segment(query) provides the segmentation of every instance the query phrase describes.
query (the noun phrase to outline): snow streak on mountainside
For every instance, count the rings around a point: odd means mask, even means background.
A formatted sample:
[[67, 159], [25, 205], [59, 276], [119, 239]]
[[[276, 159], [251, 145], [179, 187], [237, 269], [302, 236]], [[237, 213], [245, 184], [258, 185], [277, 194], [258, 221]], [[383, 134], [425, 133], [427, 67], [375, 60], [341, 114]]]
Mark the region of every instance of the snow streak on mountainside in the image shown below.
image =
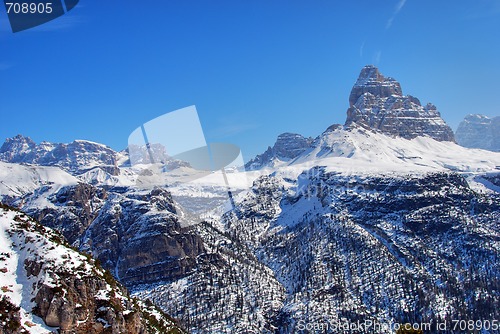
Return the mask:
[[475, 114], [466, 116], [464, 120], [460, 123], [455, 135], [458, 143], [464, 147], [473, 148], [479, 148], [492, 151], [500, 152], [500, 117], [495, 117], [491, 118], [483, 115]]
[[95, 264], [92, 259], [69, 248], [58, 233], [40, 225], [24, 214], [2, 205], [0, 211], [0, 332], [5, 333], [90, 333], [116, 332], [121, 333], [182, 333], [173, 321], [154, 308], [130, 297], [125, 289], [118, 284], [109, 274]]

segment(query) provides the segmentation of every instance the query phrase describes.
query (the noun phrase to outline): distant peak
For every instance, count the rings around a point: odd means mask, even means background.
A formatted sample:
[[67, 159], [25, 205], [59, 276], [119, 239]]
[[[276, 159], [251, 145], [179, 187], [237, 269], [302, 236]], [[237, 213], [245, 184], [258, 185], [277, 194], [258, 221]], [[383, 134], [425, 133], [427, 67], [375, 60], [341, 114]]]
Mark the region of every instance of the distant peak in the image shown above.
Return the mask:
[[1, 147], [0, 149], [0, 153], [6, 152], [9, 151], [23, 151], [29, 149], [30, 149], [36, 146], [36, 143], [30, 138], [19, 134], [11, 138], [7, 138], [4, 143]]
[[379, 70], [376, 66], [372, 65], [367, 65], [362, 68], [362, 69], [358, 78], [358, 80], [369, 79], [373, 79], [377, 81], [384, 78], [383, 75], [380, 74]]
[[17, 135], [11, 138], [7, 138], [6, 141], [17, 142], [21, 142], [34, 143], [34, 142], [30, 137], [24, 136], [20, 134]]
[[380, 73], [379, 69], [372, 65], [368, 65], [363, 67], [356, 82], [353, 87], [349, 99], [350, 106], [354, 105], [361, 96], [366, 93], [369, 93], [377, 97], [388, 97], [392, 95], [402, 96], [402, 92], [400, 84], [394, 79], [390, 77], [386, 77]]
[[469, 121], [482, 120], [491, 120], [491, 118], [485, 115], [479, 114], [468, 114], [467, 116], [466, 114], [465, 120]]

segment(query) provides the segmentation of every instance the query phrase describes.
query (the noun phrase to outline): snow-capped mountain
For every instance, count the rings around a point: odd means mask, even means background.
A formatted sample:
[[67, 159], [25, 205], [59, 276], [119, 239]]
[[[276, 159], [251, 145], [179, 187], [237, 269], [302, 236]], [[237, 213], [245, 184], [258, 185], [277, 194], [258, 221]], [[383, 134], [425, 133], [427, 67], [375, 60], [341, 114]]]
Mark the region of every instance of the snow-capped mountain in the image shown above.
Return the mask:
[[[364, 67], [352, 91], [346, 125], [333, 125], [313, 140], [294, 134], [282, 134], [274, 146], [252, 161], [247, 172], [227, 173], [234, 195], [235, 209], [216, 208], [218, 198], [226, 189], [212, 182], [214, 174], [187, 184], [168, 183], [166, 178], [155, 187], [142, 189], [134, 183], [141, 170], [128, 166], [126, 153], [114, 153], [118, 173], [113, 175], [103, 170], [79, 168], [89, 159], [79, 159], [69, 173], [56, 167], [0, 163], [0, 200], [22, 210], [42, 223], [61, 232], [71, 245], [92, 254], [139, 298], [149, 299], [183, 323], [193, 333], [304, 333], [317, 330], [337, 334], [336, 326], [368, 321], [379, 326], [358, 328], [357, 333], [391, 333], [396, 323], [411, 322], [433, 323], [448, 321], [448, 329], [438, 333], [451, 333], [451, 319], [498, 319], [500, 307], [500, 243], [500, 153], [462, 147], [454, 143], [449, 128], [432, 107], [422, 107], [416, 98], [402, 95], [400, 85], [393, 79], [383, 77], [375, 67]], [[207, 211], [200, 223], [186, 227], [179, 224], [186, 211], [173, 198], [183, 196], [188, 206]], [[31, 145], [20, 140], [11, 148], [15, 153]], [[171, 165], [181, 175], [187, 165]], [[2, 156], [14, 156], [6, 148]], [[254, 183], [248, 188], [243, 179]]]
[[410, 95], [403, 96], [400, 84], [395, 79], [384, 77], [375, 66], [364, 66], [352, 89], [349, 99], [350, 106], [347, 112], [347, 117], [345, 125], [357, 124], [367, 128], [376, 129], [390, 135], [411, 139], [420, 136], [428, 136], [440, 141], [454, 141], [454, 133], [441, 117], [435, 106], [429, 103], [423, 107], [418, 99]]
[[471, 114], [466, 116], [464, 120], [459, 125], [455, 134], [456, 139], [459, 144], [465, 147], [472, 148], [478, 148], [493, 151], [500, 152], [500, 117], [495, 117], [491, 118], [487, 116], [478, 114]]
[[61, 235], [41, 225], [23, 213], [2, 205], [0, 211], [0, 331], [7, 334], [20, 333], [56, 333], [67, 334], [112, 332], [113, 333], [181, 333], [180, 328], [168, 317], [153, 307], [130, 297], [128, 293], [110, 274], [104, 270], [89, 256], [85, 256], [70, 248]]
[[265, 167], [277, 167], [283, 163], [288, 162], [295, 158], [305, 151], [309, 147], [312, 142], [312, 138], [306, 138], [299, 134], [291, 133], [284, 133], [279, 135], [273, 147], [269, 147], [264, 153], [259, 155], [247, 163], [245, 166], [247, 170], [253, 170]]
[[57, 166], [72, 173], [80, 174], [95, 167], [99, 167], [114, 175], [117, 175], [117, 153], [110, 148], [104, 145], [88, 141], [78, 140], [68, 144], [55, 144], [47, 142], [43, 142], [38, 145], [28, 137], [18, 135], [6, 140], [0, 149], [0, 160], [13, 163], [23, 163], [34, 164], [42, 166]]

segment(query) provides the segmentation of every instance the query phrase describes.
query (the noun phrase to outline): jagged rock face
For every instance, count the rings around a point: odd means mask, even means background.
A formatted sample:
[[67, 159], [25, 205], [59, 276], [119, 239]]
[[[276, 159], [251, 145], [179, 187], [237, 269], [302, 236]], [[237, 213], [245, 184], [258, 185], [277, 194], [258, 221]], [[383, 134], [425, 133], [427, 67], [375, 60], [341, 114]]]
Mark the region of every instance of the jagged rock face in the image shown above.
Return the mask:
[[122, 283], [131, 286], [137, 284], [155, 282], [183, 277], [193, 270], [203, 258], [205, 251], [201, 238], [188, 229], [181, 228], [178, 222], [173, 202], [170, 193], [160, 189], [155, 189], [150, 192], [141, 194], [133, 193], [121, 195], [113, 194], [86, 232], [81, 247], [90, 251], [102, 262], [105, 267], [113, 270]]
[[116, 175], [120, 171], [116, 167], [117, 161], [116, 152], [104, 145], [82, 140], [77, 140], [68, 144], [55, 144], [47, 142], [43, 142], [37, 145], [28, 137], [18, 135], [14, 137], [6, 139], [0, 150], [0, 160], [7, 162], [18, 163], [26, 163], [35, 164], [43, 166], [58, 166], [74, 174], [79, 174], [98, 166], [102, 166], [106, 172], [110, 172]]
[[273, 166], [277, 161], [281, 161], [285, 162], [294, 159], [306, 150], [312, 142], [312, 138], [306, 138], [299, 134], [291, 133], [284, 133], [279, 135], [275, 144], [267, 149], [263, 154], [257, 156], [246, 164], [246, 168], [250, 170], [257, 169], [267, 166]]
[[375, 66], [366, 66], [362, 69], [358, 78], [351, 91], [349, 98], [350, 108], [354, 105], [363, 94], [368, 93], [381, 98], [386, 98], [393, 95], [402, 96], [402, 90], [399, 82], [392, 78], [383, 76]]
[[389, 135], [412, 139], [418, 136], [428, 136], [440, 141], [454, 141], [454, 136], [452, 130], [444, 121], [434, 105], [430, 104], [423, 106], [417, 98], [409, 95], [403, 96], [400, 84], [394, 79], [384, 77], [375, 66], [366, 66], [362, 70], [351, 92], [349, 99], [350, 106], [347, 112], [347, 117], [345, 125], [357, 124], [367, 128], [381, 131]]
[[[30, 321], [20, 321], [20, 313], [26, 319], [36, 315], [48, 326], [62, 334], [107, 333], [128, 333], [132, 334], [161, 333], [183, 333], [173, 321], [157, 309], [130, 297], [126, 289], [115, 280], [110, 273], [105, 271], [91, 258], [83, 255], [70, 248], [61, 235], [39, 224], [24, 214], [2, 205], [0, 209], [0, 230], [3, 240], [0, 264], [2, 271], [2, 281], [5, 285], [0, 292], [2, 317], [8, 314], [9, 326], [2, 326], [7, 323], [4, 318], [0, 329], [1, 333], [25, 333], [29, 332], [48, 333], [40, 327], [35, 318]], [[20, 293], [13, 286], [19, 282], [24, 282]]]
[[[499, 233], [496, 226], [500, 218], [500, 198], [498, 194], [484, 195], [474, 192], [463, 177], [453, 173], [433, 173], [425, 175], [402, 175], [398, 177], [343, 175], [316, 167], [299, 175], [298, 180], [280, 179], [279, 175], [261, 177], [240, 205], [243, 216], [227, 216], [226, 225], [230, 234], [253, 250], [261, 262], [272, 268], [277, 278], [283, 285], [287, 294], [278, 333], [296, 333], [307, 323], [332, 324], [345, 317], [351, 323], [369, 320], [384, 323], [392, 321], [407, 322], [441, 321], [445, 317], [464, 319], [481, 314], [499, 316], [498, 279], [500, 272], [497, 261], [499, 254], [498, 248], [490, 247], [489, 243], [498, 244]], [[360, 328], [359, 333], [389, 333], [388, 329]], [[487, 287], [479, 282], [488, 282]]]
[[[88, 184], [81, 183], [77, 185], [62, 187], [59, 191], [47, 198], [51, 205], [39, 208], [31, 205], [25, 207], [26, 212], [46, 226], [56, 229], [73, 245], [92, 254], [99, 259], [105, 268], [116, 274], [120, 281], [128, 286], [140, 283], [149, 283], [183, 277], [192, 271], [204, 257], [205, 250], [201, 238], [188, 229], [181, 228], [178, 222], [175, 205], [169, 192], [160, 188], [156, 188], [150, 191], [138, 191], [125, 188], [121, 194], [115, 189], [108, 190]], [[41, 195], [35, 193], [13, 203], [23, 209], [23, 201], [30, 203]]]
[[470, 148], [477, 148], [500, 152], [500, 117], [495, 117], [491, 118], [484, 115], [472, 114], [466, 116], [464, 120], [459, 125], [455, 134], [456, 139], [458, 144]]
[[[66, 239], [74, 246], [78, 246], [82, 236], [89, 226], [97, 216], [97, 213], [104, 204], [109, 194], [103, 189], [88, 184], [80, 183], [74, 186], [67, 186], [62, 188], [56, 193], [47, 199], [55, 205], [43, 208], [32, 207], [26, 208], [27, 213], [45, 226], [52, 228], [63, 234]], [[21, 203], [16, 202], [17, 206], [22, 206], [22, 201], [18, 201]]]

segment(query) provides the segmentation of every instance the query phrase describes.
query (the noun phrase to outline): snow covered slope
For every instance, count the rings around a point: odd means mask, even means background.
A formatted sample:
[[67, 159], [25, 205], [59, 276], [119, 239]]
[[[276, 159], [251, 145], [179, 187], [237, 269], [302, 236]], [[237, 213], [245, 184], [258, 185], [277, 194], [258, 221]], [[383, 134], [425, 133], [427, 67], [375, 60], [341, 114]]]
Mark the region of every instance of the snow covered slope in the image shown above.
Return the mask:
[[118, 155], [115, 151], [105, 145], [89, 141], [81, 140], [76, 140], [68, 144], [43, 142], [38, 145], [28, 137], [18, 135], [12, 138], [8, 138], [0, 148], [0, 160], [7, 162], [36, 164], [43, 166], [58, 166], [76, 175], [98, 166], [108, 169], [116, 168]]
[[130, 298], [125, 289], [118, 285], [111, 276], [96, 265], [92, 259], [69, 248], [60, 235], [49, 229], [40, 225], [24, 214], [2, 205], [0, 211], [0, 322], [2, 333], [86, 333], [90, 331], [94, 333], [104, 332], [107, 327], [109, 331], [125, 333], [164, 333], [177, 328], [173, 322], [157, 311]]
[[346, 127], [338, 127], [332, 130], [328, 130], [318, 137], [307, 151], [292, 161], [289, 166], [307, 163], [314, 165], [324, 165], [336, 170], [363, 173], [377, 173], [398, 172], [405, 173], [413, 171], [431, 172], [447, 170], [468, 173], [478, 173], [492, 171], [500, 168], [500, 154], [477, 149], [467, 149], [452, 142], [438, 141], [426, 136], [420, 136], [413, 139], [407, 139], [399, 137], [394, 138], [378, 131], [367, 130], [358, 126]]
[[54, 191], [63, 186], [75, 184], [79, 181], [76, 178], [57, 167], [47, 167], [28, 165], [21, 165], [13, 163], [0, 162], [0, 197], [7, 196], [20, 196], [32, 192], [44, 186], [48, 186]]

